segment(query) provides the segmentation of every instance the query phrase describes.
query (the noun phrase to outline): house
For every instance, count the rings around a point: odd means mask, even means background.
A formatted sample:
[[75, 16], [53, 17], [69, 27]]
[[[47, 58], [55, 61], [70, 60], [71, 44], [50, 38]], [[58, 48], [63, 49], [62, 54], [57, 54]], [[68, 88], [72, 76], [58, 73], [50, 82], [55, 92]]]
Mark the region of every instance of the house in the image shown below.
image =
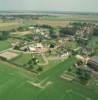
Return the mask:
[[40, 33], [41, 31], [41, 30], [37, 28], [35, 31], [36, 33]]
[[90, 58], [89, 57], [85, 57], [80, 55], [76, 55], [76, 58], [79, 60], [83, 63], [87, 64]]
[[11, 45], [13, 48], [18, 45], [19, 45], [19, 42], [12, 42]]
[[70, 55], [69, 52], [67, 52], [63, 54], [62, 53], [61, 57], [68, 57]]
[[96, 71], [98, 71], [98, 56], [93, 56], [95, 57], [91, 57], [88, 62], [88, 66]]
[[97, 67], [98, 65], [98, 56], [93, 56], [95, 57], [91, 57], [89, 61], [90, 63], [94, 63]]
[[74, 36], [68, 35], [67, 34], [64, 38], [65, 42], [66, 41], [74, 40], [73, 41], [75, 40]]
[[33, 26], [29, 26], [31, 27], [29, 27], [27, 28], [31, 30], [35, 28]]
[[24, 46], [19, 49], [22, 51], [28, 51], [28, 46]]
[[93, 48], [85, 47], [87, 48], [83, 48], [82, 51], [82, 53], [86, 55], [90, 55], [94, 53], [94, 52]]
[[37, 52], [42, 51], [44, 47], [43, 46], [41, 43], [36, 43], [38, 44], [33, 44], [29, 46], [29, 50], [32, 52]]
[[29, 48], [30, 51], [35, 52], [36, 50], [36, 48], [31, 46]]
[[37, 43], [36, 46], [36, 48], [43, 48], [43, 45], [41, 43]]

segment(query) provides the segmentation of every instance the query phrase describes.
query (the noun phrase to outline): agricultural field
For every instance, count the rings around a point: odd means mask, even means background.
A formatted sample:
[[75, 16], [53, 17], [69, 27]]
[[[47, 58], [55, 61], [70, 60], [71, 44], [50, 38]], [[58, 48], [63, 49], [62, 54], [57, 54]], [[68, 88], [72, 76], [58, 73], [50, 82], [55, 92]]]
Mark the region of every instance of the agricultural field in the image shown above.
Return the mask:
[[22, 21], [20, 20], [15, 20], [11, 21], [4, 21], [6, 22], [1, 21], [0, 24], [0, 31], [8, 30], [19, 27], [21, 24], [22, 26]]
[[31, 34], [31, 32], [30, 31], [26, 31], [20, 32], [16, 31], [18, 32], [12, 32], [10, 33], [12, 37], [17, 37], [29, 34]]
[[[29, 21], [35, 24], [43, 25], [44, 24], [57, 27], [58, 26], [65, 27], [63, 26], [68, 26], [70, 23], [75, 22], [79, 22], [84, 21], [82, 22], [86, 22], [90, 23], [88, 22], [93, 23], [97, 23], [98, 25], [98, 16], [94, 15], [96, 16], [90, 16], [92, 15], [88, 16], [84, 15], [85, 16], [77, 15], [72, 16], [70, 15], [65, 15], [67, 16], [61, 15], [56, 15], [52, 16], [47, 16], [41, 17], [37, 20], [35, 20]], [[24, 23], [26, 22], [25, 20]]]
[[0, 41], [0, 51], [6, 50], [7, 49], [11, 47], [11, 45], [6, 41]]
[[70, 15], [65, 15], [67, 16], [61, 15], [57, 15], [59, 16], [55, 15], [53, 16], [46, 16], [40, 17], [40, 18], [36, 20], [37, 19], [21, 19], [11, 20], [13, 21], [8, 20], [3, 22], [4, 21], [0, 19], [0, 31], [6, 30], [10, 30], [14, 28], [15, 29], [19, 27], [20, 26], [29, 27], [27, 26], [34, 25], [38, 25], [36, 24], [43, 25], [48, 25], [57, 27], [58, 26], [65, 27], [63, 26], [68, 26], [70, 23], [78, 21], [77, 22], [85, 21], [86, 22], [97, 23], [98, 25], [98, 16], [83, 16], [79, 15], [81, 16], [77, 15], [72, 16]]
[[[62, 62], [55, 66], [51, 69], [50, 69], [43, 73], [39, 76], [34, 75], [29, 72], [25, 71], [25, 70], [10, 64], [0, 61], [0, 80], [1, 78], [0, 85], [0, 100], [13, 100], [11, 99], [18, 100], [27, 100], [29, 97], [29, 100], [48, 100], [77, 100], [75, 99], [84, 100], [97, 100], [98, 96], [96, 92], [93, 89], [93, 91], [85, 87], [85, 89], [84, 90], [84, 86], [72, 83], [65, 80], [60, 79], [60, 77], [59, 77], [62, 72], [72, 66], [76, 61], [77, 60], [73, 58], [69, 58], [68, 60]], [[37, 87], [32, 84], [35, 82], [40, 82], [40, 83], [44, 88]], [[48, 95], [48, 99], [47, 97]]]

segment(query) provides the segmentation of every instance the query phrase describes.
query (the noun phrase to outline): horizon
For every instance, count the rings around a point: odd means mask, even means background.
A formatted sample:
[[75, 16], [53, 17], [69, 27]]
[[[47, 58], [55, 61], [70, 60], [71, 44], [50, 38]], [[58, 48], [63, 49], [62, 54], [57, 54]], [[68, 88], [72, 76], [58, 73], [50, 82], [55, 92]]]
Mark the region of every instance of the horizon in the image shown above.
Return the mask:
[[86, 13], [84, 14], [88, 13], [91, 14], [92, 13], [97, 14], [98, 12], [96, 11], [90, 12], [92, 11], [61, 11], [57, 10], [59, 11], [51, 10], [0, 10], [0, 14], [2, 12], [3, 13], [7, 13], [5, 12], [10, 13], [30, 13], [28, 12], [33, 13], [33, 12], [38, 13], [70, 13], [68, 14], [73, 13]]

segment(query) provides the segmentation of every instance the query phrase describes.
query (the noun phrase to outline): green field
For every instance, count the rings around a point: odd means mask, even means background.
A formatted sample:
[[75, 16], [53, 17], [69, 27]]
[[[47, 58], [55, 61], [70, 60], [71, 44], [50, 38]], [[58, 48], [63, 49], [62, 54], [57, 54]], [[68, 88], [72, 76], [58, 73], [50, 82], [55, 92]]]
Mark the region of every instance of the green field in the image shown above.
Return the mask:
[[28, 62], [32, 57], [33, 56], [37, 58], [38, 58], [39, 62], [44, 63], [44, 61], [41, 55], [33, 54], [34, 55], [30, 54], [22, 54], [22, 55], [16, 58], [11, 60], [12, 62], [18, 65], [23, 66], [23, 65], [28, 63]]
[[[69, 59], [65, 61], [60, 63], [52, 68], [43, 73], [39, 76], [36, 77], [29, 72], [25, 71], [25, 70], [18, 67], [16, 67], [7, 63], [1, 62], [0, 63], [0, 100], [34, 100], [88, 100], [88, 98], [92, 98], [89, 100], [97, 100], [98, 98], [98, 94], [94, 91], [87, 88], [81, 85], [76, 84], [63, 80], [62, 80], [59, 78], [63, 71], [73, 65], [76, 61], [77, 60], [73, 58], [69, 58]], [[43, 81], [43, 85], [44, 84], [48, 82], [51, 82], [51, 84], [45, 88], [41, 89], [42, 88], [35, 87], [27, 82], [31, 80], [34, 81], [38, 80], [36, 81], [38, 82]]]
[[89, 41], [88, 46], [93, 48], [97, 50], [95, 51], [97, 56], [98, 54], [98, 36], [93, 36], [91, 40]]
[[90, 40], [88, 45], [91, 47], [95, 48], [98, 47], [97, 45], [98, 45], [96, 42], [98, 42], [98, 36], [93, 36], [91, 40]]
[[11, 47], [10, 44], [6, 41], [0, 41], [0, 51], [2, 51]]

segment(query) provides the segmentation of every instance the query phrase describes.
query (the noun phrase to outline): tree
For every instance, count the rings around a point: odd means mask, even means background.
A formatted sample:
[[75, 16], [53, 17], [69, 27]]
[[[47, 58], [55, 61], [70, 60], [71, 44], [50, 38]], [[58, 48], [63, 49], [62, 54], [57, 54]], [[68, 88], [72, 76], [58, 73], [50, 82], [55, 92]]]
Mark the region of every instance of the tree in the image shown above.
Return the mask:
[[60, 32], [60, 36], [63, 37], [66, 35], [74, 35], [75, 33], [75, 32], [74, 28], [61, 28], [59, 32]]
[[93, 34], [93, 35], [98, 36], [98, 28], [95, 28]]
[[41, 66], [39, 66], [37, 70], [37, 71], [41, 72], [39, 71], [43, 71], [43, 67]]
[[49, 31], [50, 33], [50, 37], [54, 39], [58, 38], [57, 37], [56, 30], [55, 30], [52, 28], [51, 27]]
[[32, 60], [33, 64], [38, 65], [36, 64], [40, 61], [35, 57], [33, 56], [31, 60]]
[[27, 65], [29, 65], [29, 68], [32, 69], [33, 67], [33, 63], [32, 59], [30, 60], [29, 61]]
[[14, 48], [14, 49], [19, 50], [20, 48], [19, 44], [18, 46], [17, 44]]
[[77, 68], [77, 69], [76, 73], [78, 78], [79, 78], [80, 82], [84, 84], [88, 84], [86, 83], [91, 79], [91, 75], [90, 72], [89, 72], [86, 70], [82, 68]]
[[9, 38], [10, 34], [8, 31], [1, 31], [0, 34], [0, 40], [5, 40]]
[[22, 27], [18, 27], [17, 30], [20, 31], [20, 32], [26, 30]]

